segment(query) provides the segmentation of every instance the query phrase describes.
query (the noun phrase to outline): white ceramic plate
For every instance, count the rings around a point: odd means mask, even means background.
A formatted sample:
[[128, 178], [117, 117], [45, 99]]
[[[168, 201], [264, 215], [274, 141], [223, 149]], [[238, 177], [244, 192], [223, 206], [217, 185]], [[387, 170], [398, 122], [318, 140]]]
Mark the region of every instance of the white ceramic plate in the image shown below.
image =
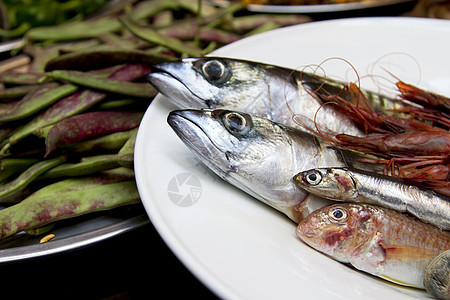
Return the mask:
[[337, 12], [357, 10], [370, 9], [372, 8], [388, 6], [410, 2], [413, 0], [372, 0], [370, 1], [360, 1], [343, 3], [329, 4], [305, 5], [267, 5], [251, 4], [247, 5], [247, 9], [254, 12], [275, 13], [314, 13]]
[[[207, 286], [221, 297], [228, 299], [409, 299], [426, 295], [421, 291], [398, 287], [349, 268], [313, 250], [298, 240], [294, 233], [295, 225], [286, 217], [226, 183], [207, 170], [178, 138], [165, 121], [168, 113], [176, 108], [165, 98], [159, 94], [144, 116], [137, 138], [135, 153], [135, 167], [139, 191], [148, 215], [163, 239], [184, 264]], [[361, 74], [376, 74], [392, 79], [385, 70], [388, 70], [404, 80], [450, 96], [450, 74], [447, 69], [450, 64], [450, 21], [402, 18], [361, 18], [328, 21], [305, 24], [272, 31], [239, 41], [216, 51], [215, 55], [255, 60], [294, 68], [310, 64], [317, 64], [330, 57], [346, 58]], [[346, 78], [354, 75], [342, 60], [330, 60], [323, 65], [327, 72]], [[375, 88], [386, 82], [375, 75], [363, 81]]]

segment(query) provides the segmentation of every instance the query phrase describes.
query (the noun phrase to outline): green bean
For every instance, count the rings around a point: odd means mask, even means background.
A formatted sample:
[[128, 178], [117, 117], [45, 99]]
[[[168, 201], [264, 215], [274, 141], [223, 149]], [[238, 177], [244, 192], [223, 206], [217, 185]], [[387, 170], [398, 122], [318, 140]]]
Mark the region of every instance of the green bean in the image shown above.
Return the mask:
[[5, 103], [1, 103], [0, 106], [0, 118], [2, 114], [7, 114], [14, 109], [14, 108], [17, 104], [17, 102], [9, 102]]
[[129, 130], [131, 131], [126, 131], [113, 133], [102, 136], [97, 138], [91, 139], [78, 143], [68, 145], [71, 152], [77, 153], [81, 153], [99, 151], [103, 151], [107, 152], [112, 151], [119, 151], [130, 137], [133, 134], [134, 130]]
[[177, 1], [171, 0], [158, 0], [156, 1], [143, 1], [135, 5], [129, 14], [130, 18], [136, 21], [152, 17], [161, 12], [169, 10], [175, 10], [179, 8]]
[[103, 44], [91, 50], [115, 49], [113, 50], [127, 50], [140, 49], [141, 47], [145, 47], [148, 45], [144, 41], [136, 39], [126, 39], [114, 33], [105, 33], [98, 36], [98, 38]]
[[89, 74], [94, 75], [100, 77], [106, 78], [108, 77], [118, 70], [124, 67], [124, 65], [118, 64], [120, 65], [116, 65], [104, 68], [91, 70], [87, 71]]
[[49, 61], [46, 66], [46, 70], [49, 71], [60, 69], [81, 70], [85, 70], [90, 69], [94, 65], [98, 68], [106, 67], [118, 64], [131, 63], [152, 64], [163, 61], [175, 60], [176, 58], [167, 55], [138, 50], [129, 50], [109, 48], [97, 49], [87, 49], [82, 51], [78, 51], [61, 55]]
[[83, 51], [87, 49], [98, 48], [100, 43], [99, 39], [88, 39], [88, 40], [69, 42], [61, 44], [57, 44], [52, 46], [46, 46], [41, 44], [37, 44], [27, 43], [23, 51], [34, 58], [31, 63], [31, 70], [34, 72], [43, 72], [45, 66], [47, 62], [61, 55], [69, 53], [74, 53], [79, 51]]
[[80, 162], [76, 163], [64, 163], [53, 168], [49, 170], [40, 177], [40, 179], [55, 178], [59, 178], [70, 177], [87, 175], [110, 169], [116, 168], [120, 166], [117, 155], [113, 154], [106, 154], [101, 155], [93, 156], [90, 157], [82, 158]]
[[8, 122], [17, 120], [25, 118], [50, 105], [62, 98], [70, 94], [75, 92], [78, 88], [77, 86], [70, 84], [66, 84], [59, 86], [53, 83], [42, 85], [42, 87], [35, 91], [27, 94], [23, 99], [15, 103], [11, 110], [7, 113], [3, 113], [0, 117], [0, 122]]
[[0, 72], [0, 82], [7, 84], [25, 85], [32, 84], [39, 84], [44, 77], [44, 74], [27, 72], [29, 73], [20, 73], [11, 71], [7, 71], [5, 72]]
[[[239, 40], [241, 36], [230, 32], [218, 29], [212, 28], [202, 28], [199, 34], [199, 39], [208, 42], [213, 41], [221, 43], [226, 44]], [[172, 26], [161, 29], [160, 32], [166, 36], [179, 39], [192, 39], [196, 36], [196, 31], [195, 24], [192, 24], [190, 21], [189, 24], [184, 24], [180, 26], [182, 24], [176, 24]]]
[[117, 19], [104, 18], [100, 18], [96, 20], [74, 22], [56, 26], [43, 27], [33, 28], [27, 32], [26, 37], [31, 40], [38, 40], [65, 41], [83, 39], [94, 38], [103, 33], [118, 31], [121, 27], [120, 23]]
[[197, 10], [196, 15], [197, 13], [196, 20], [196, 27], [194, 39], [193, 41], [194, 45], [201, 47], [200, 46], [200, 33], [201, 25], [203, 17], [202, 13], [203, 3], [205, 1], [198, 1], [197, 6]]
[[132, 168], [134, 163], [134, 150], [137, 133], [137, 128], [134, 133], [127, 141], [123, 147], [122, 147], [117, 156], [118, 158], [118, 163], [123, 166], [126, 167]]
[[134, 64], [126, 64], [124, 65], [119, 69], [109, 76], [108, 75], [108, 79], [121, 81], [123, 82], [132, 81], [141, 78], [149, 73], [151, 70], [149, 65], [141, 63], [136, 63]]
[[21, 86], [17, 86], [9, 88], [4, 89], [0, 89], [0, 100], [15, 98], [18, 98], [24, 96], [29, 92], [30, 92], [38, 87], [38, 85], [19, 85]]
[[0, 161], [0, 182], [2, 183], [10, 177], [15, 174], [17, 174], [25, 170], [39, 160], [32, 158], [6, 158], [1, 160]]
[[[234, 14], [246, 8], [240, 1], [235, 3], [231, 3], [228, 7], [219, 9], [216, 14], [207, 18], [202, 18], [202, 24], [203, 28], [218, 28], [226, 24], [230, 24], [235, 18]], [[233, 28], [226, 27], [225, 30], [232, 32], [234, 32]]]
[[5, 38], [15, 38], [19, 37], [25, 33], [25, 32], [31, 28], [31, 26], [30, 24], [25, 22], [25, 23], [20, 24], [19, 26], [11, 30], [5, 30], [1, 28], [0, 29], [0, 37]]
[[135, 104], [142, 103], [142, 101], [132, 98], [127, 98], [125, 99], [119, 99], [115, 100], [105, 101], [101, 103], [94, 108], [97, 110], [108, 110], [126, 107], [126, 106], [130, 106]]
[[[134, 180], [134, 172], [130, 169], [122, 167], [118, 167], [118, 168], [106, 170], [98, 173], [98, 174], [86, 177], [87, 176], [69, 178], [44, 186], [29, 196], [35, 198], [40, 197], [45, 197], [54, 195], [56, 193], [61, 194], [72, 191], [78, 191], [102, 185], [124, 181]], [[41, 179], [42, 177], [38, 178]]]
[[[55, 124], [51, 124], [40, 128], [34, 131], [33, 134], [35, 136], [38, 138], [44, 139], [47, 137], [48, 133], [54, 125]], [[7, 143], [2, 149], [2, 153], [5, 152], [4, 149], [9, 147]]]
[[56, 224], [54, 223], [50, 223], [52, 224], [43, 225], [45, 226], [30, 229], [26, 230], [24, 230], [27, 234], [32, 235], [40, 235], [44, 233], [48, 232], [54, 229]]
[[149, 99], [150, 98], [155, 96], [157, 92], [153, 87], [145, 83], [140, 83], [124, 82], [117, 80], [102, 78], [101, 77], [84, 72], [76, 71], [57, 70], [47, 73], [47, 76], [54, 79], [68, 81], [75, 84], [91, 88], [105, 91], [120, 94]]
[[[100, 42], [96, 37], [91, 39], [69, 42], [56, 44], [52, 46], [49, 46], [52, 48], [57, 48], [61, 54], [69, 53], [73, 52], [82, 51], [88, 49], [94, 48], [100, 46]], [[45, 47], [44, 50], [49, 48], [49, 47]]]
[[162, 11], [154, 16], [152, 19], [152, 21], [151, 25], [155, 28], [156, 28], [160, 29], [173, 24], [175, 20], [175, 18], [172, 12], [170, 11]]
[[[177, 0], [178, 3], [180, 7], [185, 9], [195, 14], [199, 13], [198, 12], [198, 0]], [[214, 6], [203, 1], [205, 3], [201, 3], [201, 13], [203, 17], [209, 17], [213, 16], [218, 13], [217, 12], [217, 8]]]
[[13, 195], [20, 192], [24, 189], [34, 180], [39, 176], [48, 170], [64, 162], [66, 158], [65, 156], [62, 156], [47, 160], [36, 163], [27, 169], [20, 175], [15, 179], [5, 184], [0, 187], [0, 202], [4, 202], [8, 200]]
[[60, 50], [56, 47], [49, 47], [45, 48], [36, 46], [31, 46], [27, 45], [27, 49], [26, 52], [33, 56], [33, 60], [30, 64], [30, 70], [34, 72], [41, 73], [45, 72], [45, 66], [47, 62], [60, 55]]
[[184, 43], [178, 39], [168, 37], [161, 34], [149, 27], [141, 27], [132, 23], [124, 18], [119, 19], [125, 27], [138, 37], [149, 42], [166, 47], [172, 50], [182, 54], [186, 54], [190, 56], [198, 57], [203, 55], [203, 51], [202, 49], [187, 43]]
[[95, 185], [85, 189], [69, 190], [62, 192], [49, 193], [41, 197], [35, 195], [31, 195], [18, 204], [6, 208], [0, 211], [0, 238], [2, 239], [21, 231], [43, 226], [50, 223], [60, 220], [92, 212], [111, 209], [119, 206], [132, 204], [140, 202], [139, 195], [134, 181], [123, 181], [123, 182]]
[[83, 90], [60, 100], [48, 109], [23, 126], [14, 131], [12, 134], [4, 143], [7, 148], [15, 144], [20, 140], [32, 133], [40, 129], [57, 122], [64, 118], [69, 117], [86, 109], [105, 98], [105, 94], [88, 90]]
[[280, 27], [277, 23], [273, 22], [268, 22], [252, 30], [244, 35], [244, 37], [246, 37], [262, 33], [267, 31], [276, 29]]
[[298, 15], [294, 14], [290, 15], [278, 14], [280, 15], [272, 14], [256, 14], [254, 15], [249, 15], [237, 17], [232, 18], [229, 24], [224, 25], [223, 29], [236, 32], [241, 33], [247, 32], [255, 29], [268, 23], [274, 23], [280, 26], [285, 26], [308, 22], [312, 19], [304, 15]]
[[[40, 85], [34, 88], [25, 96], [19, 101], [4, 103], [0, 104], [0, 118], [10, 118], [9, 114], [14, 111], [17, 113], [20, 107], [25, 107], [25, 104], [29, 101], [31, 102], [36, 100], [41, 101], [46, 101], [42, 98], [40, 98], [48, 92], [54, 89], [58, 86], [56, 83], [50, 83], [48, 84]], [[15, 113], [12, 115], [16, 117]]]
[[72, 144], [78, 142], [88, 139], [115, 132], [130, 130], [139, 126], [143, 113], [144, 112], [122, 111], [101, 111], [99, 112], [92, 112], [76, 115], [61, 121], [54, 125], [49, 131], [45, 141], [46, 147], [46, 156], [53, 153], [58, 148], [68, 144]]
[[120, 168], [117, 168], [101, 172], [100, 171], [101, 176], [108, 176], [114, 178], [121, 178], [121, 180], [130, 180], [135, 179], [135, 174], [133, 169], [122, 167], [118, 167]]

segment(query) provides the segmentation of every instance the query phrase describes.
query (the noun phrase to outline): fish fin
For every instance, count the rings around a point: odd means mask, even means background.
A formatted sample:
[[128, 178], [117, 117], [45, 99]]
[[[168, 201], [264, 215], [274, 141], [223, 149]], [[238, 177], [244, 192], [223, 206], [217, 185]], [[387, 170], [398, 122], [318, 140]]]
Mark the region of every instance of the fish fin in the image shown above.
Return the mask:
[[399, 285], [405, 286], [418, 288], [422, 288], [423, 287], [417, 286], [416, 286], [412, 284], [396, 279], [382, 274], [378, 274], [377, 276], [385, 280], [395, 283]]
[[372, 238], [365, 243], [362, 244], [354, 250], [351, 256], [351, 261], [352, 265], [356, 267], [357, 269], [364, 270], [368, 267], [375, 268], [386, 259], [385, 250], [382, 246], [381, 241], [381, 234], [382, 233], [378, 232], [372, 236]]
[[436, 257], [440, 252], [432, 249], [428, 249], [421, 247], [405, 245], [387, 245], [381, 244], [381, 245], [385, 251], [385, 258], [388, 262], [388, 260], [419, 260], [428, 259]]

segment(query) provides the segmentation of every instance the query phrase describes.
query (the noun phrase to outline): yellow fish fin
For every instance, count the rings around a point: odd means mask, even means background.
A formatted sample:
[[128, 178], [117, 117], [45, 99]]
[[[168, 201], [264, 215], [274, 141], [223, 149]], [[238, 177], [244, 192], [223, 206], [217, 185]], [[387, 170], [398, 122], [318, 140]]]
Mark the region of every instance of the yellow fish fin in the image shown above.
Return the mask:
[[385, 261], [394, 260], [421, 260], [433, 258], [437, 256], [440, 252], [436, 250], [413, 246], [403, 245], [386, 245], [382, 244], [382, 246], [385, 251]]
[[379, 274], [381, 275], [376, 275], [383, 279], [394, 283], [399, 285], [411, 287], [417, 288], [421, 288], [422, 287], [416, 286], [411, 284], [394, 278], [385, 275]]

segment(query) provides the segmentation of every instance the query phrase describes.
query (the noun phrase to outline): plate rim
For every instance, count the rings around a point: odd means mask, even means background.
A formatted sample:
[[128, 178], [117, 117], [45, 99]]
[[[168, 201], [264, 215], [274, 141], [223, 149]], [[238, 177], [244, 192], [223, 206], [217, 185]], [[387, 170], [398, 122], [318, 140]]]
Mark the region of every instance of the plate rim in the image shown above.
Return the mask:
[[347, 11], [360, 10], [406, 3], [410, 2], [414, 2], [417, 0], [377, 0], [373, 1], [362, 1], [342, 3], [330, 4], [304, 5], [271, 5], [253, 4], [249, 4], [245, 7], [250, 11], [254, 12], [277, 13], [316, 13], [339, 12]]
[[53, 240], [48, 243], [38, 244], [34, 244], [23, 246], [18, 246], [0, 250], [0, 264], [3, 263], [15, 262], [48, 256], [76, 249], [100, 242], [127, 232], [141, 227], [150, 223], [148, 216], [144, 213], [116, 222], [112, 224], [94, 229], [81, 233], [72, 235], [62, 238]]

